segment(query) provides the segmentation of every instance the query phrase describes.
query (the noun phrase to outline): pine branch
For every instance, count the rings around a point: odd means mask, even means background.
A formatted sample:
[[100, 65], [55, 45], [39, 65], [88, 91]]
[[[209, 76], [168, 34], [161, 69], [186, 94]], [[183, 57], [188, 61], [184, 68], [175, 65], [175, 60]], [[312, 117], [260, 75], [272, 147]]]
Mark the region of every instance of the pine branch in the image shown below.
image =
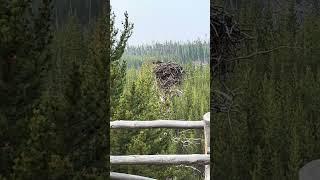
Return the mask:
[[303, 49], [305, 48], [297, 47], [284, 46], [281, 46], [267, 50], [263, 51], [257, 51], [253, 53], [246, 56], [238, 57], [226, 60], [227, 61], [232, 61], [244, 59], [249, 59], [254, 57], [258, 55], [267, 54], [272, 52], [276, 50], [285, 49], [283, 48], [294, 49]]

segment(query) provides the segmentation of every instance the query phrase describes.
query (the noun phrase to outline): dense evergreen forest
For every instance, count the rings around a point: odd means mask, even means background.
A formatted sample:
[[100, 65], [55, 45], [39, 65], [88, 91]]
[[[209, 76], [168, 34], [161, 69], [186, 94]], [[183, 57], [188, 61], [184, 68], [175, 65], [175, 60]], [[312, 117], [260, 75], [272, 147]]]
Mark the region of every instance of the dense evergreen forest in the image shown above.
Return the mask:
[[[241, 180], [245, 179], [260, 180], [291, 180], [298, 179], [298, 171], [302, 166], [311, 161], [320, 158], [320, 109], [320, 81], [320, 12], [318, 0], [309, 1], [299, 0], [280, 1], [260, 0], [252, 1], [244, 0], [240, 1], [230, 0], [226, 1], [211, 1], [211, 5], [224, 7], [226, 12], [233, 15], [239, 23], [241, 29], [253, 38], [243, 43], [238, 53], [238, 57], [244, 57], [251, 54], [254, 56], [239, 59], [235, 65], [234, 72], [223, 82], [227, 88], [222, 88], [221, 81], [212, 76], [212, 87], [227, 93], [233, 107], [233, 111], [211, 114], [212, 139], [211, 144], [213, 150], [211, 158], [213, 163], [212, 178], [222, 180]], [[258, 56], [253, 54], [274, 49]], [[212, 90], [212, 98], [217, 94]]]
[[[97, 19], [99, 17], [99, 13], [102, 11], [103, 7], [104, 0], [53, 0], [54, 8], [53, 6], [54, 22], [56, 26], [56, 27], [60, 27], [61, 25], [65, 24], [68, 17], [71, 14], [77, 17], [78, 21], [82, 26], [82, 27], [86, 27], [83, 25], [86, 25], [94, 23]], [[40, 0], [34, 0], [35, 4], [36, 3]]]
[[[145, 120], [160, 119], [173, 119], [200, 120], [209, 109], [209, 93], [211, 84], [211, 100], [219, 94], [227, 100], [232, 110], [221, 112], [212, 109], [211, 120], [212, 178], [222, 180], [241, 180], [245, 179], [260, 180], [290, 180], [297, 179], [299, 169], [309, 161], [320, 158], [320, 81], [320, 0], [280, 0], [276, 1], [266, 0], [217, 0], [213, 4], [221, 6], [239, 22], [241, 30], [252, 37], [241, 45], [233, 72], [222, 81], [211, 74], [208, 66], [209, 48], [208, 42], [195, 41], [186, 43], [176, 42], [158, 43], [151, 45], [127, 46], [127, 42], [135, 28], [126, 13], [122, 29], [117, 29], [113, 26], [117, 18], [110, 13], [109, 2], [85, 0], [24, 0], [0, 0], [0, 179], [32, 180], [37, 179], [108, 179], [109, 170], [141, 175], [161, 179], [203, 179], [203, 167], [177, 166], [109, 166], [109, 150], [111, 155], [142, 154], [174, 154], [203, 153], [202, 132], [193, 130], [113, 130], [109, 132], [109, 119]], [[157, 61], [173, 61], [182, 65], [186, 73], [182, 85], [178, 87], [182, 94], [163, 101], [163, 94], [156, 84], [152, 62]], [[269, 53], [258, 54], [265, 51]], [[211, 78], [209, 86], [209, 73]]]
[[[66, 13], [65, 22], [55, 27], [55, 9], [62, 10], [68, 7], [55, 6], [52, 0], [22, 1], [0, 0], [0, 179], [19, 179], [23, 180], [44, 179], [108, 179], [109, 175], [109, 115], [110, 59], [116, 63], [124, 49], [130, 28], [128, 24], [123, 27], [123, 31], [118, 33], [122, 37], [114, 36], [114, 29], [110, 28], [110, 9], [105, 4], [99, 4], [100, 11], [95, 10], [96, 17], [91, 19], [93, 23], [88, 25], [85, 30], [81, 24], [81, 19], [74, 13]], [[113, 42], [109, 41], [112, 36]], [[86, 15], [86, 19], [91, 17]]]
[[[109, 146], [109, 123], [110, 113], [109, 104], [111, 104], [111, 119], [175, 119], [198, 120], [209, 110], [209, 67], [203, 62], [208, 62], [208, 43], [198, 42], [183, 44], [172, 42], [171, 47], [175, 50], [167, 60], [177, 61], [182, 64], [186, 73], [184, 81], [180, 88], [184, 94], [179, 97], [174, 97], [169, 101], [161, 101], [161, 93], [155, 84], [152, 60], [164, 56], [155, 49], [149, 54], [137, 54], [137, 50], [125, 50], [127, 42], [133, 31], [133, 27], [126, 13], [122, 29], [115, 28], [116, 17], [102, 4], [98, 6], [95, 1], [83, 3], [79, 1], [52, 1], [48, 0], [30, 1], [11, 1], [1, 0], [0, 5], [0, 22], [0, 129], [0, 179], [109, 179], [109, 160], [108, 156], [111, 146], [111, 154], [122, 154], [199, 153], [203, 152], [202, 132], [191, 131], [154, 130], [118, 132], [112, 132]], [[114, 171], [145, 175], [161, 179], [168, 177], [178, 177], [182, 179], [200, 179], [202, 175], [202, 167], [179, 167], [175, 166], [161, 167], [150, 167], [123, 166], [110, 168]], [[136, 65], [126, 66], [140, 57], [142, 58]], [[170, 44], [159, 45], [165, 50]], [[130, 52], [136, 52], [134, 56], [129, 57]], [[195, 65], [193, 61], [204, 63]]]
[[[186, 43], [176, 42], [158, 43], [151, 45], [131, 46], [127, 47], [122, 57], [123, 65], [127, 64], [123, 90], [119, 99], [115, 100], [111, 99], [112, 103], [112, 119], [117, 120], [148, 120], [167, 119], [201, 120], [204, 114], [209, 111], [209, 97], [210, 93], [209, 86], [209, 67], [208, 63], [209, 49], [209, 44], [206, 42], [196, 41]], [[122, 130], [111, 130], [111, 155], [154, 154], [202, 154], [204, 151], [204, 139], [202, 130], [174, 130], [162, 129], [128, 130], [120, 129]], [[112, 166], [111, 170], [114, 172], [121, 172], [140, 175], [160, 179], [172, 178], [177, 179], [203, 179], [204, 167], [200, 166], [131, 166], [120, 165], [122, 166]], [[157, 84], [154, 72], [154, 61], [175, 62], [181, 65], [186, 73], [183, 79], [182, 85], [176, 87], [182, 94], [179, 96], [174, 96], [166, 100], [163, 92]]]

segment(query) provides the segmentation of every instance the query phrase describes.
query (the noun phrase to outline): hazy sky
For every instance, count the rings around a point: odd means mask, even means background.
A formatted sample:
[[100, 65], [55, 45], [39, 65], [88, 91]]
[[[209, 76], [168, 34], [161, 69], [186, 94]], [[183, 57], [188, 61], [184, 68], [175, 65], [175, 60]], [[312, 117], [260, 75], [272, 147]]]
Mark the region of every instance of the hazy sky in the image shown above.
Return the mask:
[[161, 42], [168, 40], [177, 41], [185, 41], [189, 40], [191, 41], [199, 38], [209, 40], [209, 0], [111, 0], [112, 11], [115, 11], [117, 27], [121, 27], [121, 22], [124, 18], [123, 12], [127, 11], [129, 15], [129, 21], [134, 22], [134, 27], [133, 34], [129, 40], [129, 44], [132, 45], [151, 43], [156, 41]]

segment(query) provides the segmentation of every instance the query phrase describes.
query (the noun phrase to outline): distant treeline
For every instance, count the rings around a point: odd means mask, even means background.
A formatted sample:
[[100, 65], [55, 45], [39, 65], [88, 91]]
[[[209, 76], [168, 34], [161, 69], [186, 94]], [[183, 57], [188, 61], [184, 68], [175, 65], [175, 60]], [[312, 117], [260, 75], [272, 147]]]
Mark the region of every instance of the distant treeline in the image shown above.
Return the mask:
[[140, 67], [144, 61], [173, 61], [178, 62], [183, 64], [194, 63], [198, 63], [207, 64], [209, 61], [209, 54], [210, 56], [209, 47], [209, 42], [207, 41], [195, 40], [197, 41], [183, 43], [181, 42], [174, 42], [170, 41], [163, 43], [157, 43], [150, 45], [128, 46], [124, 54], [123, 59], [127, 61], [128, 67]]

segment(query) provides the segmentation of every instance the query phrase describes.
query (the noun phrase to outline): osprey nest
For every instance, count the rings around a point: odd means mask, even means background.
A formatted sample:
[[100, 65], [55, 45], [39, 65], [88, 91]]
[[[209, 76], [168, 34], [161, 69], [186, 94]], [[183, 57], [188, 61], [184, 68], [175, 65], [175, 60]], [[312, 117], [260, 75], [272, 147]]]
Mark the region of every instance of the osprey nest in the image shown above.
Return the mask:
[[154, 71], [155, 76], [159, 87], [166, 92], [170, 91], [171, 88], [177, 85], [180, 85], [183, 79], [184, 72], [182, 67], [179, 65], [175, 63], [171, 62], [166, 63], [158, 61], [159, 62], [153, 63], [155, 64]]

